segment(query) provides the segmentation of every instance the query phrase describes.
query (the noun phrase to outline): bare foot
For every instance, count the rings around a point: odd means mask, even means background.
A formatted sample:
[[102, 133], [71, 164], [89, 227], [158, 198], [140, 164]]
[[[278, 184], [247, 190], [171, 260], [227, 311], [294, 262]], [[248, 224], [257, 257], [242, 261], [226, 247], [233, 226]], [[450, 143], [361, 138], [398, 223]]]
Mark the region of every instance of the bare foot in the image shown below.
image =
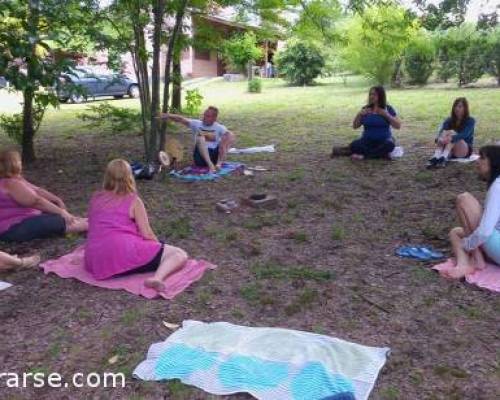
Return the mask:
[[158, 292], [163, 292], [165, 289], [165, 285], [160, 281], [156, 279], [152, 278], [149, 278], [144, 281], [144, 285], [148, 288], [150, 288]]
[[360, 160], [364, 160], [364, 156], [360, 154], [352, 154], [351, 156], [351, 160], [355, 160], [353, 161]]
[[21, 262], [20, 268], [32, 268], [38, 266], [41, 260], [41, 257], [38, 255], [34, 255], [29, 257], [20, 258]]
[[216, 166], [212, 165], [210, 166], [209, 167], [209, 173], [216, 173], [217, 171], [217, 170]]
[[475, 268], [471, 266], [459, 266], [457, 265], [454, 269], [447, 271], [444, 275], [447, 277], [454, 279], [459, 279], [471, 274], [475, 272]]
[[477, 250], [472, 253], [472, 257], [476, 269], [483, 270], [485, 267], [486, 269], [486, 263], [483, 255], [480, 250], [477, 249]]

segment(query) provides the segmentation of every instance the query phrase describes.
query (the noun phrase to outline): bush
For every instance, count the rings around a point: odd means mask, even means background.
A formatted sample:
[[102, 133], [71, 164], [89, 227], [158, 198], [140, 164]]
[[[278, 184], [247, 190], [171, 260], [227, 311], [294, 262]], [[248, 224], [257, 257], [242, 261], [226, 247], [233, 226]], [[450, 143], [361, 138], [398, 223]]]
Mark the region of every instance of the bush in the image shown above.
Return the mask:
[[106, 102], [96, 105], [92, 105], [88, 107], [88, 112], [78, 114], [77, 117], [83, 121], [87, 121], [88, 122], [87, 126], [92, 127], [98, 127], [106, 125], [109, 125], [112, 131], [116, 133], [133, 130], [140, 130], [142, 121], [141, 113], [128, 108], [116, 107]]
[[247, 65], [261, 58], [263, 54], [261, 48], [257, 46], [257, 40], [255, 34], [252, 32], [245, 32], [247, 33], [237, 35], [232, 38], [224, 42], [222, 52], [225, 60], [231, 67], [242, 73], [247, 74]]
[[261, 93], [262, 89], [262, 80], [258, 78], [255, 78], [248, 81], [248, 91], [251, 93]]
[[408, 74], [411, 83], [423, 85], [426, 84], [433, 71], [433, 65], [435, 57], [435, 51], [434, 44], [430, 37], [425, 32], [420, 32], [422, 33], [412, 39], [405, 51], [404, 60], [404, 71]]
[[325, 65], [325, 61], [323, 56], [319, 49], [314, 45], [306, 42], [298, 41], [300, 42], [293, 42], [288, 44], [285, 50], [277, 54], [276, 60], [280, 73], [284, 76], [286, 80], [295, 85], [311, 85], [315, 79], [319, 76], [322, 70]]
[[[15, 114], [0, 114], [0, 129], [4, 131], [8, 137], [16, 143], [22, 146], [23, 134], [23, 113], [17, 113]], [[35, 133], [37, 132], [40, 126], [46, 109], [49, 103], [52, 104], [57, 104], [46, 94], [37, 93], [35, 95], [33, 107], [33, 128]]]
[[200, 114], [203, 97], [198, 89], [193, 89], [191, 90], [187, 90], [185, 97], [186, 105], [183, 110], [187, 114], [191, 116], [196, 116]]
[[497, 83], [500, 87], [500, 26], [498, 26], [488, 33], [487, 43], [488, 47], [487, 56], [488, 69], [497, 80]]
[[486, 36], [483, 33], [476, 30], [474, 24], [465, 23], [457, 27], [450, 28], [444, 32], [439, 33], [437, 39], [439, 54], [438, 58], [440, 65], [438, 71], [438, 75], [445, 81], [452, 76], [456, 77], [460, 86], [473, 82], [480, 78], [487, 70], [487, 64], [488, 45]]
[[347, 45], [341, 50], [341, 55], [349, 69], [362, 74], [382, 85], [390, 81], [392, 76], [396, 78], [404, 51], [417, 30], [417, 21], [412, 17], [410, 18], [406, 10], [401, 7], [388, 4], [380, 4], [382, 5], [366, 7], [362, 14], [357, 14], [348, 21], [344, 29], [344, 39]]

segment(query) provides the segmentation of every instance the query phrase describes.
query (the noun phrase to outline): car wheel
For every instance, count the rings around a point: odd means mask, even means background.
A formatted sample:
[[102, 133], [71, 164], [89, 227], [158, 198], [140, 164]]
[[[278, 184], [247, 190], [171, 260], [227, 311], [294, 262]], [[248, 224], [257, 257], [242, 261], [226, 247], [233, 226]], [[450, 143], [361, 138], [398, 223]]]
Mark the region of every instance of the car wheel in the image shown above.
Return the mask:
[[128, 91], [128, 95], [132, 98], [138, 98], [140, 94], [139, 87], [136, 85], [131, 85]]
[[60, 103], [67, 103], [69, 99], [67, 98], [63, 98], [59, 99]]
[[121, 99], [125, 96], [123, 95], [114, 95], [113, 97], [116, 99]]
[[70, 97], [71, 102], [74, 104], [80, 104], [85, 102], [86, 100], [84, 96], [80, 94], [72, 94]]

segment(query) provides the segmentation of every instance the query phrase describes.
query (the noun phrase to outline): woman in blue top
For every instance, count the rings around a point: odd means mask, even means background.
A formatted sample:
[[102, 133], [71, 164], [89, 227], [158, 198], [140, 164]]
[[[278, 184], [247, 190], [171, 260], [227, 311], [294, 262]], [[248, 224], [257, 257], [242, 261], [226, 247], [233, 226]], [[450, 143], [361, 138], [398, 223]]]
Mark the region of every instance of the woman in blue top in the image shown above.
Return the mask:
[[491, 145], [480, 148], [480, 157], [477, 166], [480, 177], [488, 183], [488, 190], [484, 205], [484, 211], [479, 202], [469, 193], [463, 193], [457, 197], [457, 211], [461, 226], [452, 229], [449, 235], [456, 260], [456, 267], [446, 274], [452, 278], [460, 278], [473, 273], [477, 269], [482, 269], [485, 265], [484, 255], [496, 265], [500, 265], [500, 145]]
[[468, 158], [472, 153], [473, 147], [475, 120], [469, 114], [469, 106], [465, 97], [460, 97], [454, 101], [451, 112], [451, 116], [446, 119], [441, 126], [436, 141], [436, 149], [434, 155], [428, 162], [428, 168], [444, 167], [449, 157], [456, 158]]
[[353, 159], [376, 158], [387, 158], [394, 149], [395, 145], [391, 130], [391, 126], [399, 130], [401, 126], [401, 121], [397, 116], [396, 112], [391, 106], [387, 104], [385, 89], [381, 86], [375, 86], [370, 89], [369, 94], [369, 104], [361, 109], [353, 121], [353, 128], [356, 129], [363, 126], [363, 133], [361, 138], [354, 141], [350, 144], [351, 156]]

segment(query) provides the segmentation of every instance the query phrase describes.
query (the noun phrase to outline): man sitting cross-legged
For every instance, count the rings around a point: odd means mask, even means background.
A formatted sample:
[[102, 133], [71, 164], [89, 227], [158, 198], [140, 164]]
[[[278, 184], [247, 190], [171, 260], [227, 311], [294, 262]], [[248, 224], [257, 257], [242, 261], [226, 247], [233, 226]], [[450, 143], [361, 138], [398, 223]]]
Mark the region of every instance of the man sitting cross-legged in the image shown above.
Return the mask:
[[161, 120], [168, 120], [182, 124], [191, 129], [195, 138], [195, 148], [193, 156], [194, 164], [199, 167], [208, 167], [210, 172], [214, 172], [220, 167], [226, 156], [229, 149], [235, 141], [235, 135], [231, 132], [223, 125], [217, 122], [218, 110], [216, 107], [210, 106], [204, 111], [202, 120], [186, 118], [180, 115], [172, 114], [160, 114]]

